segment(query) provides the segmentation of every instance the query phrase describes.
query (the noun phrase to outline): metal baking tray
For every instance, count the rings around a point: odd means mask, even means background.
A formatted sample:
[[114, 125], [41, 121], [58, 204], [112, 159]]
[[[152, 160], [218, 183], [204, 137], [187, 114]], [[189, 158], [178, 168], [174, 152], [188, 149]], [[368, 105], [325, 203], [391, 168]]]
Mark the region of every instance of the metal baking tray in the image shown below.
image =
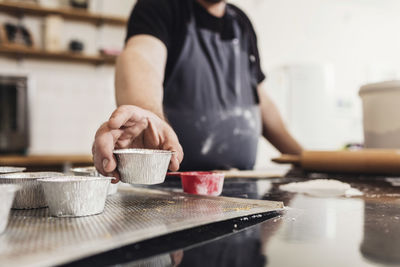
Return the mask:
[[108, 197], [104, 213], [100, 215], [76, 218], [60, 218], [50, 217], [47, 208], [28, 210], [18, 210], [12, 211], [7, 229], [0, 237], [0, 262], [2, 266], [45, 266], [62, 264], [126, 245], [178, 231], [215, 222], [276, 210], [283, 208], [283, 204], [279, 202], [219, 197], [213, 197], [192, 195], [176, 192], [130, 187], [121, 188], [118, 193]]

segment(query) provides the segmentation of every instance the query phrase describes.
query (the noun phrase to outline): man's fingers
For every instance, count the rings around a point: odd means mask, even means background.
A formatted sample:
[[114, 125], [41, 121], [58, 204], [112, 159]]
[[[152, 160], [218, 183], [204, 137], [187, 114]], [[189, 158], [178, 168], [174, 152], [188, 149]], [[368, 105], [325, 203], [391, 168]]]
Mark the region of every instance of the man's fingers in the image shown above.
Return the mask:
[[111, 183], [115, 184], [119, 182], [120, 180], [120, 176], [118, 171], [116, 170], [115, 170], [112, 172], [107, 174], [108, 177], [113, 177], [115, 178], [111, 180]]
[[176, 158], [180, 164], [182, 162], [184, 155], [183, 149], [179, 142], [179, 141], [175, 133], [173, 132], [171, 132], [168, 137], [167, 137], [163, 146], [162, 149], [167, 150], [174, 151], [175, 153]]
[[176, 142], [178, 142], [178, 146], [176, 152], [176, 156], [179, 163], [181, 163], [184, 157], [184, 154], [182, 146], [179, 143], [179, 141]]
[[112, 113], [112, 114], [108, 122], [108, 127], [111, 129], [118, 129], [123, 126], [130, 126], [144, 118], [144, 111], [137, 107], [128, 105], [124, 105], [119, 107]]
[[133, 125], [129, 127], [124, 127], [122, 128], [123, 132], [119, 139], [122, 140], [128, 139], [133, 140], [139, 136], [148, 126], [148, 120], [144, 118], [143, 119]]
[[130, 148], [133, 143], [132, 144], [132, 140], [128, 139], [124, 139], [122, 140], [118, 140], [116, 144], [115, 149], [119, 149]]
[[183, 150], [177, 138], [177, 137], [174, 136], [173, 140], [171, 143], [167, 142], [164, 144], [163, 149], [166, 150], [173, 151], [174, 153], [171, 158], [171, 160], [169, 166], [169, 170], [174, 171], [180, 170], [179, 169], [180, 163], [182, 162], [183, 158]]
[[176, 155], [177, 154], [173, 154], [171, 158], [169, 166], [169, 170], [175, 172], [173, 171], [178, 171], [179, 169], [180, 163]]
[[116, 168], [117, 166], [117, 162], [113, 154], [110, 154], [113, 156], [109, 157], [104, 157], [102, 161], [102, 164], [103, 170], [105, 173], [109, 173], [113, 172]]
[[115, 169], [117, 164], [114, 155], [113, 157], [113, 152], [116, 141], [122, 133], [122, 130], [111, 130], [105, 125], [100, 128], [96, 134], [93, 151], [94, 152], [93, 157], [96, 168], [101, 174], [106, 175], [111, 172]]
[[125, 148], [134, 146], [148, 148], [162, 149], [174, 151], [168, 168], [172, 171], [177, 171], [183, 159], [183, 150], [175, 133], [170, 126], [155, 115], [138, 107], [126, 105], [127, 106], [121, 106], [113, 112], [108, 122], [101, 127], [96, 135], [95, 142], [93, 148], [94, 159], [96, 168], [104, 175], [111, 175], [120, 179], [116, 169], [117, 163], [113, 153], [114, 147]]
[[145, 132], [144, 133], [144, 143], [145, 147], [152, 148], [158, 148], [160, 145], [160, 140], [158, 130], [155, 124], [149, 119], [147, 119], [148, 123], [148, 126]]

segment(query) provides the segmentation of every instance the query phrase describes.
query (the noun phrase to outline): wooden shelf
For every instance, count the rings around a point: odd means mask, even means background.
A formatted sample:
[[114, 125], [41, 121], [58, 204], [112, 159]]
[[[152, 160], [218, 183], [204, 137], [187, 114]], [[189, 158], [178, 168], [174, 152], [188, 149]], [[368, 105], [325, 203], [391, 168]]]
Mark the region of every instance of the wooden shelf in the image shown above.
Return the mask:
[[113, 16], [109, 16], [92, 13], [85, 11], [77, 9], [69, 8], [71, 9], [63, 8], [53, 8], [43, 7], [39, 5], [35, 4], [22, 3], [16, 2], [0, 2], [0, 12], [5, 12], [18, 16], [29, 15], [36, 16], [59, 15], [66, 19], [83, 21], [97, 25], [106, 24], [125, 26], [128, 20], [125, 18]]
[[68, 62], [84, 63], [96, 65], [105, 64], [114, 64], [116, 60], [116, 56], [93, 56], [85, 55], [77, 53], [65, 52], [49, 52], [41, 50], [22, 47], [4, 46], [0, 46], [0, 55], [8, 57], [17, 58], [29, 58], [43, 60], [70, 61]]
[[90, 155], [30, 155], [26, 156], [20, 155], [0, 155], [0, 165], [7, 166], [41, 166], [62, 165], [68, 163], [70, 164], [93, 165], [92, 156]]

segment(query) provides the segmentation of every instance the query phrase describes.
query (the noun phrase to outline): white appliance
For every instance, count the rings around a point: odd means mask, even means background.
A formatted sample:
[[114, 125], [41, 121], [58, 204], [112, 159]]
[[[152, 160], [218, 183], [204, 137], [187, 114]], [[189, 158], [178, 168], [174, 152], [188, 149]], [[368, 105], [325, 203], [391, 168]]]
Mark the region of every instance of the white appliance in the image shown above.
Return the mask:
[[355, 137], [360, 129], [362, 123], [356, 123], [352, 113], [354, 109], [353, 99], [339, 94], [335, 89], [335, 75], [333, 66], [328, 64], [301, 64], [285, 66], [270, 72], [267, 87], [268, 92], [278, 107], [290, 131], [301, 144], [307, 149], [339, 149], [347, 143], [357, 141]]

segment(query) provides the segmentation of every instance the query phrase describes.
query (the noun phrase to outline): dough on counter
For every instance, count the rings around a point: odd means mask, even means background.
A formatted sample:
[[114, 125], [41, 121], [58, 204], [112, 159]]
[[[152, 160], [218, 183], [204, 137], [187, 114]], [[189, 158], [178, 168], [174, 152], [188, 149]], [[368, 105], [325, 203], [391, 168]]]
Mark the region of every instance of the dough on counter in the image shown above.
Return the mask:
[[311, 196], [322, 197], [330, 197], [347, 196], [345, 197], [358, 196], [363, 195], [363, 193], [357, 189], [350, 186], [350, 184], [341, 182], [341, 181], [330, 179], [318, 179], [302, 182], [295, 182], [279, 186], [280, 190], [296, 193], [301, 193], [306, 194]]

